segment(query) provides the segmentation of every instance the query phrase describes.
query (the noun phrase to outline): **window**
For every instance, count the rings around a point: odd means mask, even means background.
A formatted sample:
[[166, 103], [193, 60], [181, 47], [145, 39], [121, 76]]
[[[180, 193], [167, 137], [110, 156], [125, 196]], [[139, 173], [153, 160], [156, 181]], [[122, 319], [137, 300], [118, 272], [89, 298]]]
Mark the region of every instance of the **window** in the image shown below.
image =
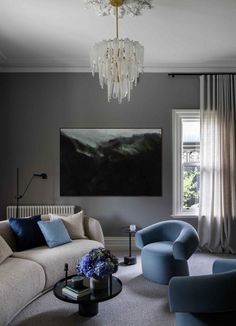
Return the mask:
[[172, 120], [173, 126], [173, 215], [176, 216], [180, 215], [195, 216], [198, 212], [199, 199], [200, 177], [200, 110], [173, 110]]

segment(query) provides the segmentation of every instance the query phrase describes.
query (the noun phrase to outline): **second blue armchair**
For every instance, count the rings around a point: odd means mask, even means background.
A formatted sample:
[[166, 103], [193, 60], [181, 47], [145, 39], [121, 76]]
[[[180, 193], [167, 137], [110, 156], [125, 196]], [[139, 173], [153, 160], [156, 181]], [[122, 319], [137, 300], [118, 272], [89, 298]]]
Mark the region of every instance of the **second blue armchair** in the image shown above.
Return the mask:
[[231, 326], [236, 325], [236, 305], [235, 301], [236, 295], [236, 259], [217, 259], [213, 265], [213, 274], [187, 277], [175, 277], [170, 281], [169, 288], [169, 298], [170, 310], [175, 313], [176, 319], [176, 326]]

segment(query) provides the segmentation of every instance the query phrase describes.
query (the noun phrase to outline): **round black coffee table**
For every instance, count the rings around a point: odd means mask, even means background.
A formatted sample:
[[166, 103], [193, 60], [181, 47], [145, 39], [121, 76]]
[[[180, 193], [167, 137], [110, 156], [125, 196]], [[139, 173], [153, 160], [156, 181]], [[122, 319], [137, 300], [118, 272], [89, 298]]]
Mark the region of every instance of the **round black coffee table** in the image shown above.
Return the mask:
[[[78, 313], [82, 316], [91, 317], [95, 316], [98, 312], [98, 303], [111, 299], [119, 294], [122, 290], [122, 284], [121, 280], [116, 277], [112, 276], [110, 280], [108, 288], [100, 290], [95, 290], [91, 289], [91, 293], [82, 297], [78, 299], [69, 298], [62, 293], [62, 289], [65, 285], [65, 278], [56, 283], [53, 290], [55, 296], [59, 299], [63, 301], [79, 305], [79, 309]], [[73, 276], [67, 279], [69, 281]]]

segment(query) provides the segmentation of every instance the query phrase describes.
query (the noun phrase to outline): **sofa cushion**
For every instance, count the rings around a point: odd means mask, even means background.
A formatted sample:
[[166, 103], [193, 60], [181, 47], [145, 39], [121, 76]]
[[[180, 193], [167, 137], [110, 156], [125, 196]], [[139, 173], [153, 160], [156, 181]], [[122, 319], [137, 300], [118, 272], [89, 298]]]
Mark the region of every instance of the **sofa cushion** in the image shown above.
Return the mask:
[[19, 251], [26, 250], [35, 247], [45, 245], [45, 240], [39, 227], [37, 223], [37, 222], [41, 220], [40, 214], [35, 216], [24, 218], [10, 218], [9, 221], [10, 226], [16, 238], [16, 250]]
[[13, 254], [12, 250], [7, 243], [3, 238], [4, 237], [0, 236], [0, 264], [6, 259]]
[[59, 218], [58, 220], [48, 221], [39, 221], [38, 224], [42, 232], [48, 246], [48, 247], [52, 248], [72, 241], [63, 223]]
[[84, 218], [84, 228], [86, 236], [90, 239], [93, 240], [103, 243], [104, 246], [105, 242], [102, 228], [98, 220], [91, 217], [89, 217], [85, 215]]
[[61, 219], [63, 222], [72, 240], [86, 238], [84, 228], [84, 215], [83, 211], [81, 211], [75, 214], [66, 216], [62, 216], [54, 214], [49, 214], [50, 220]]
[[49, 221], [50, 220], [49, 215], [50, 214], [41, 214], [41, 220], [44, 221]]
[[7, 220], [3, 220], [5, 221], [0, 221], [0, 234], [11, 248], [14, 252], [16, 249], [16, 240], [13, 232], [9, 224], [9, 221]]
[[43, 291], [45, 284], [45, 274], [43, 269], [38, 263], [28, 260], [21, 259], [10, 257], [0, 265], [0, 280], [1, 284], [0, 289], [0, 325], [6, 325], [13, 316], [23, 307], [37, 295]]
[[64, 266], [65, 263], [68, 263], [69, 271], [69, 275], [76, 274], [76, 264], [78, 260], [82, 258], [83, 255], [87, 253], [94, 248], [103, 247], [102, 243], [96, 241], [85, 239], [78, 239], [58, 247], [51, 248], [43, 247], [33, 248], [29, 250], [20, 252], [15, 252], [12, 256], [20, 258], [29, 259], [38, 263], [44, 268], [46, 276], [46, 283], [45, 288], [48, 288], [52, 286], [59, 280], [65, 277]]

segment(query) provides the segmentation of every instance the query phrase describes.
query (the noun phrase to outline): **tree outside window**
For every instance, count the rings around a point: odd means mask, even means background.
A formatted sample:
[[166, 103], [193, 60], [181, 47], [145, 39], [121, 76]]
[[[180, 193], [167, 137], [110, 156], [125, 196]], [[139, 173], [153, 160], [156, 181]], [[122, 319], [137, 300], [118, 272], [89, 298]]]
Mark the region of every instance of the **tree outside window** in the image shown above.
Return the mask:
[[200, 110], [196, 109], [173, 109], [172, 114], [173, 140], [173, 216], [194, 216], [198, 215], [200, 182]]
[[200, 180], [200, 121], [195, 121], [183, 120], [182, 131], [182, 155], [183, 187], [182, 191], [183, 191], [182, 201], [183, 209], [187, 210], [191, 210], [198, 209], [199, 202]]

